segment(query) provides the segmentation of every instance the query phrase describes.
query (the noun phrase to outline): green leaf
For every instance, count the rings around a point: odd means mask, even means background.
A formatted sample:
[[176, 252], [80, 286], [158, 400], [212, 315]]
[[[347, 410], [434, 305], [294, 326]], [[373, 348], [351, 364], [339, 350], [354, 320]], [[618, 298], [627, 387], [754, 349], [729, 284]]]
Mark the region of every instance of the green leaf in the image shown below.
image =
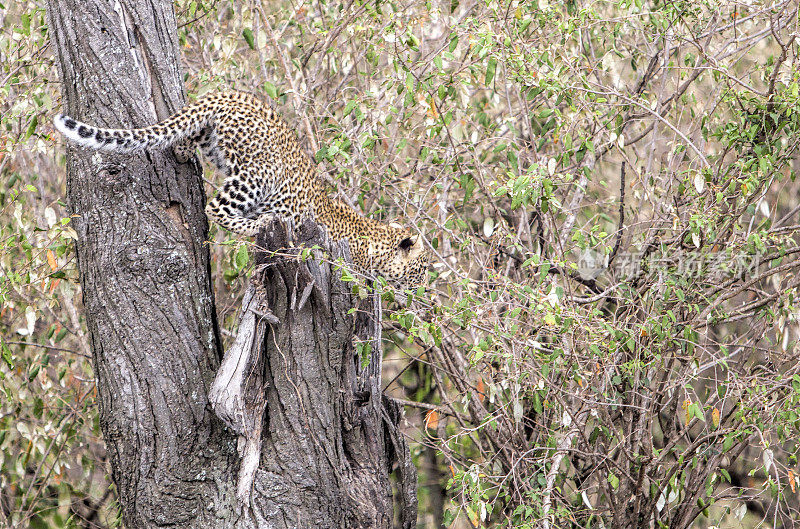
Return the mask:
[[723, 444], [723, 453], [727, 452], [729, 450], [733, 447], [734, 440], [732, 435], [729, 435], [724, 439]]
[[278, 98], [278, 94], [276, 86], [272, 83], [268, 81], [265, 81], [264, 85], [264, 89], [265, 91], [271, 98], [276, 99]]
[[485, 352], [477, 348], [476, 348], [474, 349], [473, 350], [473, 355], [471, 361], [473, 365], [477, 364], [484, 356]]
[[543, 412], [543, 408], [541, 400], [541, 397], [538, 391], [535, 391], [533, 395], [533, 405], [534, 411], [538, 414], [544, 413]]
[[3, 342], [0, 348], [0, 352], [2, 355], [2, 359], [6, 364], [9, 368], [13, 370], [14, 368], [13, 356], [10, 350], [4, 342]]
[[693, 416], [699, 419], [700, 421], [705, 422], [705, 417], [702, 412], [702, 411], [697, 403], [692, 403], [689, 407], [691, 416]]
[[254, 35], [251, 29], [247, 28], [245, 28], [242, 33], [243, 36], [249, 47], [254, 50], [256, 49]]
[[34, 398], [33, 415], [37, 418], [41, 419], [44, 407], [44, 403], [42, 399], [38, 397]]
[[546, 278], [548, 273], [549, 273], [550, 267], [550, 263], [544, 263], [541, 265], [540, 272], [540, 277], [539, 282], [541, 283]]
[[362, 370], [366, 368], [369, 365], [371, 356], [372, 348], [370, 342], [364, 342], [360, 343], [356, 343], [355, 346], [357, 353], [360, 358], [360, 366]]
[[21, 15], [22, 31], [25, 36], [30, 35], [30, 28], [31, 16], [29, 13], [25, 13]]
[[23, 140], [27, 140], [35, 131], [38, 125], [38, 117], [34, 116], [30, 122], [25, 135]]
[[485, 79], [485, 83], [487, 86], [491, 84], [494, 78], [496, 69], [497, 60], [493, 57], [491, 57], [488, 62]]
[[456, 48], [458, 43], [458, 36], [454, 34], [450, 41], [449, 46], [448, 50], [452, 53]]
[[66, 335], [68, 331], [65, 327], [59, 330], [54, 339], [56, 343], [60, 342]]
[[234, 265], [237, 271], [241, 271], [249, 262], [249, 254], [246, 245], [241, 245], [234, 258]]

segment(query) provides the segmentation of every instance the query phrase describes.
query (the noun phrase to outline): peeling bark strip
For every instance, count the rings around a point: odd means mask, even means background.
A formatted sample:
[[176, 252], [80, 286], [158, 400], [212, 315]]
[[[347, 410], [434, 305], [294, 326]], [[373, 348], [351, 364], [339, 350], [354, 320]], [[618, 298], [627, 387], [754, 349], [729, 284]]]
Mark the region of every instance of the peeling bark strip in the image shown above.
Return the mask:
[[[259, 237], [254, 284], [244, 299], [238, 337], [226, 355], [213, 387], [211, 401], [216, 411], [241, 436], [240, 446], [243, 459], [239, 477], [239, 495], [246, 502], [252, 490], [250, 510], [260, 527], [391, 528], [394, 508], [389, 474], [395, 462], [399, 463], [399, 481], [401, 526], [408, 529], [416, 525], [416, 476], [408, 449], [396, 428], [400, 408], [380, 395], [380, 301], [376, 295], [365, 301], [358, 318], [348, 312], [358, 304], [349, 287], [330, 266], [319, 261], [320, 252], [304, 263], [285, 255], [292, 244], [282, 223], [273, 222]], [[298, 245], [330, 248], [332, 258], [350, 258], [345, 243], [329, 243], [317, 225], [307, 220], [300, 228]], [[363, 370], [353, 345], [354, 339], [372, 342], [370, 362]], [[251, 459], [261, 450], [260, 463]]]
[[241, 459], [237, 488], [237, 497], [242, 506], [249, 507], [252, 489], [260, 457], [265, 408], [262, 343], [269, 324], [276, 325], [281, 322], [267, 310], [263, 298], [263, 290], [250, 285], [243, 298], [236, 340], [227, 351], [209, 392], [209, 400], [213, 409], [226, 425], [239, 435], [237, 449]]

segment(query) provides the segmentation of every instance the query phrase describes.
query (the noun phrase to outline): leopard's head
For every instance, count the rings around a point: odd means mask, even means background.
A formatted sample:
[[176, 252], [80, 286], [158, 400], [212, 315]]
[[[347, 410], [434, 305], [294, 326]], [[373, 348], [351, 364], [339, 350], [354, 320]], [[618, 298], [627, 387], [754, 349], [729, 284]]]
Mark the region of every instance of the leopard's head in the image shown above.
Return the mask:
[[425, 249], [422, 237], [418, 234], [402, 227], [396, 223], [392, 223], [387, 227], [384, 235], [386, 239], [381, 245], [381, 251], [373, 253], [373, 268], [375, 272], [391, 282], [402, 288], [415, 289], [419, 286], [425, 284], [426, 275], [430, 262], [429, 252]]

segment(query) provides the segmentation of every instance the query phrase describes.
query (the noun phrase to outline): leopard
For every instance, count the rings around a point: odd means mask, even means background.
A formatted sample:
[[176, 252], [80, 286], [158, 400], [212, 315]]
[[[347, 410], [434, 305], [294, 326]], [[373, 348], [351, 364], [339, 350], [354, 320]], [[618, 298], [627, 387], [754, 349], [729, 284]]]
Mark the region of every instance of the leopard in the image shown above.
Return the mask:
[[104, 128], [90, 125], [63, 114], [55, 115], [54, 126], [70, 142], [93, 150], [118, 153], [172, 149], [178, 163], [188, 163], [198, 147], [204, 156], [224, 176], [217, 193], [207, 202], [205, 214], [218, 225], [236, 234], [252, 237], [275, 218], [291, 221], [296, 225], [308, 216], [324, 226], [331, 240], [348, 239], [353, 264], [359, 269], [406, 288], [417, 288], [425, 279], [430, 260], [421, 235], [395, 222], [386, 224], [362, 215], [340, 199], [331, 197], [311, 158], [301, 147], [296, 133], [276, 110], [252, 94], [238, 90], [207, 93], [161, 122], [141, 128]]

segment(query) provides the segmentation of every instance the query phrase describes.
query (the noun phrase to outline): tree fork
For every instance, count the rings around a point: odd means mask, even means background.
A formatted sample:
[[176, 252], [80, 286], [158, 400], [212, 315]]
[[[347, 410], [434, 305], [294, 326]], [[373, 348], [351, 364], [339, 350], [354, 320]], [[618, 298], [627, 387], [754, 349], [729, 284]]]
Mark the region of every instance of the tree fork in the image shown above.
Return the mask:
[[[380, 330], [377, 299], [371, 305], [372, 318], [353, 325], [351, 292], [323, 265], [285, 261], [267, 269], [265, 286], [270, 308], [282, 322], [264, 337], [265, 404], [267, 411], [260, 462], [254, 476], [249, 508], [243, 509], [236, 496], [240, 458], [236, 451], [236, 436], [212, 413], [207, 396], [222, 355], [211, 284], [202, 177], [197, 163], [179, 165], [169, 151], [115, 156], [69, 147], [67, 162], [67, 195], [77, 235], [76, 251], [97, 380], [100, 420], [126, 527], [133, 529], [178, 525], [195, 528], [308, 527], [390, 527], [393, 520], [389, 466], [399, 462], [400, 511], [404, 528], [415, 525], [415, 474], [403, 439], [397, 432], [398, 407], [380, 395], [380, 347], [374, 347], [368, 367], [362, 372], [353, 348], [353, 332], [374, 338]], [[154, 123], [180, 108], [184, 102], [173, 3], [165, 0], [47, 0], [48, 27], [63, 85], [63, 111], [85, 121], [111, 126], [136, 127]], [[304, 307], [297, 304], [298, 283], [309, 281], [302, 270], [317, 270], [329, 283], [315, 282]]]

